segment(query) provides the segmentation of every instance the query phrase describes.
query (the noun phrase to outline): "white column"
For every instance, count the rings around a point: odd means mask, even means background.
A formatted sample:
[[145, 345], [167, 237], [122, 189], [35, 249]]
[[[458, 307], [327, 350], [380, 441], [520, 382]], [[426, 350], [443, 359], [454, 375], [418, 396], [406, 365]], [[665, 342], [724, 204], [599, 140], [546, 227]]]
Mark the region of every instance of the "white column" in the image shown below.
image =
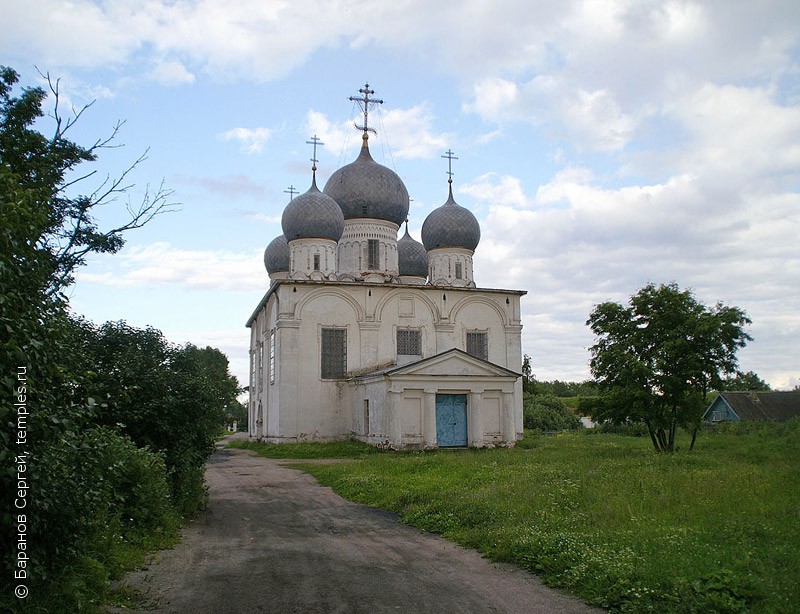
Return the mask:
[[506, 392], [504, 391], [502, 395], [502, 429], [503, 439], [508, 443], [513, 443], [516, 441], [516, 437], [514, 404], [514, 396], [513, 392]]
[[470, 446], [475, 447], [483, 447], [484, 443], [484, 435], [482, 418], [481, 414], [482, 404], [482, 393], [472, 391], [468, 397], [468, 441]]
[[398, 448], [402, 446], [402, 427], [401, 414], [402, 406], [400, 393], [395, 391], [390, 390], [387, 394], [386, 399], [386, 405], [385, 409], [387, 418], [387, 437], [391, 445]]
[[424, 390], [424, 407], [423, 438], [425, 447], [437, 447], [436, 417], [436, 395], [435, 391]]

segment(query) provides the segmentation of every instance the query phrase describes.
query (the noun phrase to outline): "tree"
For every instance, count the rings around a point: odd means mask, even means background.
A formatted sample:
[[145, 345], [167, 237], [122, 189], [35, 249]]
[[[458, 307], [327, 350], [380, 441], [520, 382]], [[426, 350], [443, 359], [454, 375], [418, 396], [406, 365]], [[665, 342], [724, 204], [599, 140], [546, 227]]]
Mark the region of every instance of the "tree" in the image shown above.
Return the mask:
[[601, 398], [593, 405], [594, 419], [617, 422], [640, 421], [646, 423], [655, 451], [674, 452], [677, 426], [693, 429], [690, 450], [694, 446], [697, 430], [705, 404], [706, 393], [722, 384], [722, 375], [735, 373], [737, 365], [736, 352], [752, 338], [743, 330], [751, 321], [741, 309], [716, 303], [711, 309], [700, 303], [690, 291], [683, 291], [674, 283], [657, 286], [651, 283], [632, 296], [627, 306], [610, 301], [594, 307], [587, 322], [597, 339], [591, 349], [590, 368], [600, 388]]
[[[71, 565], [99, 542], [91, 532], [107, 520], [96, 513], [98, 497], [121, 494], [109, 491], [109, 469], [100, 457], [86, 458], [105, 446], [127, 456], [133, 465], [157, 460], [157, 455], [131, 453], [129, 439], [108, 429], [95, 429], [95, 404], [88, 394], [92, 377], [77, 361], [77, 349], [70, 343], [81, 325], [69, 318], [67, 300], [62, 293], [87, 255], [94, 252], [114, 253], [122, 247], [124, 232], [141, 226], [172, 207], [166, 201], [170, 193], [162, 188], [146, 195], [139, 206], [128, 205], [129, 218], [116, 228], [101, 229], [94, 217], [96, 209], [114, 203], [129, 189], [128, 175], [145, 158], [141, 157], [116, 179], [102, 179], [80, 194], [96, 171], [83, 171], [83, 164], [94, 162], [100, 149], [111, 147], [122, 123], [118, 123], [110, 136], [84, 148], [68, 139], [66, 134], [90, 104], [65, 118], [60, 109], [59, 83], [48, 78], [55, 129], [48, 138], [35, 128], [49, 94], [41, 88], [24, 88], [15, 94], [19, 74], [11, 68], [0, 66], [0, 373], [0, 492], [15, 493], [16, 458], [27, 458], [26, 473], [36, 493], [25, 510], [30, 547], [27, 553], [37, 581], [46, 582]], [[17, 528], [15, 509], [10, 504], [0, 511], [0, 545], [5, 553], [15, 551], [9, 544]], [[5, 610], [6, 583], [13, 579], [12, 557], [4, 558], [0, 609]], [[24, 393], [25, 407], [14, 407], [22, 381], [26, 384]], [[24, 438], [17, 435], [19, 425], [26, 426]], [[99, 468], [96, 475], [88, 467]]]
[[522, 382], [523, 392], [534, 393], [535, 379], [532, 372], [531, 359], [529, 355], [525, 354], [523, 357], [522, 372], [523, 377]]
[[[47, 81], [52, 102], [53, 134], [49, 137], [34, 129], [34, 124], [43, 114], [48, 92], [39, 87], [23, 88], [21, 95], [15, 98], [11, 93], [18, 80], [18, 74], [12, 68], [0, 66], [0, 168], [16, 185], [16, 190], [30, 195], [28, 205], [37, 224], [30, 239], [36, 249], [49, 255], [48, 293], [53, 294], [72, 282], [75, 269], [84, 263], [86, 256], [91, 253], [116, 253], [124, 244], [124, 233], [143, 226], [160, 214], [175, 210], [174, 204], [167, 202], [172, 193], [162, 185], [153, 193], [148, 189], [139, 205], [126, 204], [128, 219], [118, 226], [107, 229], [100, 229], [94, 216], [99, 209], [114, 203], [130, 190], [129, 176], [146, 157], [146, 151], [116, 178], [106, 177], [90, 187], [85, 182], [96, 175], [96, 170], [82, 172], [82, 164], [96, 161], [100, 150], [119, 146], [114, 142], [124, 122], [117, 122], [108, 137], [98, 139], [86, 148], [68, 139], [67, 133], [93, 103], [74, 109], [71, 116], [62, 115], [59, 80], [53, 81], [48, 73], [42, 75]], [[82, 186], [89, 188], [85, 194], [74, 194]]]
[[722, 391], [760, 391], [765, 392], [771, 390], [771, 387], [754, 372], [750, 371], [745, 373], [738, 371], [734, 377], [725, 378], [722, 383], [721, 388]]
[[574, 430], [582, 428], [582, 424], [580, 420], [573, 412], [569, 410], [559, 398], [550, 394], [541, 395], [525, 394], [523, 401], [523, 423], [525, 428], [532, 429], [537, 429], [545, 432], [554, 431]]

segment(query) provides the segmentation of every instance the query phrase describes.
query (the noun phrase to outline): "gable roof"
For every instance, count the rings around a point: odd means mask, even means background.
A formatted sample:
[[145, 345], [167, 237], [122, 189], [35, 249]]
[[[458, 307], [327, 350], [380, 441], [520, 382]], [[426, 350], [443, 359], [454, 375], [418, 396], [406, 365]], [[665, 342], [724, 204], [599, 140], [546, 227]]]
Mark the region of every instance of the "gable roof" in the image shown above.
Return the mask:
[[736, 414], [742, 420], [770, 420], [781, 421], [800, 416], [800, 390], [791, 392], [720, 392], [719, 396]]
[[378, 376], [387, 376], [391, 377], [408, 375], [413, 376], [444, 377], [462, 376], [467, 377], [496, 377], [517, 379], [522, 375], [506, 368], [473, 356], [459, 349], [454, 348], [424, 359], [398, 367], [393, 366], [367, 373], [359, 374], [356, 378], [366, 378]]

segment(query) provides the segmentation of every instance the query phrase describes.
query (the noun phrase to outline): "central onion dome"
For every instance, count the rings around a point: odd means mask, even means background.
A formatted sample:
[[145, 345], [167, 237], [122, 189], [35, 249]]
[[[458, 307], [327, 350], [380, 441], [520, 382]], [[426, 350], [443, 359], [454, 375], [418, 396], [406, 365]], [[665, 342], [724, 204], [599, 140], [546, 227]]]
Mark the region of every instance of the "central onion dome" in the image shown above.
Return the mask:
[[264, 254], [264, 262], [267, 272], [271, 274], [278, 272], [288, 272], [290, 269], [290, 252], [287, 240], [284, 235], [280, 235], [272, 240], [266, 248]]
[[397, 241], [397, 245], [399, 272], [400, 276], [406, 276], [427, 277], [428, 273], [428, 256], [426, 251], [422, 244], [412, 238], [409, 233], [407, 224], [406, 223], [405, 235]]
[[326, 183], [323, 192], [337, 202], [345, 219], [362, 218], [377, 219], [392, 222], [400, 226], [407, 216], [409, 208], [409, 197], [407, 189], [398, 175], [390, 169], [374, 161], [371, 156], [368, 147], [368, 136], [365, 131], [360, 154], [355, 161], [342, 167], [333, 173]]
[[480, 226], [474, 215], [467, 209], [457, 204], [453, 198], [451, 185], [449, 191], [449, 197], [446, 203], [430, 213], [424, 221], [421, 232], [422, 239], [424, 246], [427, 251], [439, 248], [462, 248], [474, 251], [480, 240]]
[[341, 210], [335, 200], [318, 190], [314, 177], [310, 190], [292, 200], [284, 210], [281, 222], [283, 231], [287, 241], [305, 238], [327, 239], [337, 241], [341, 238], [344, 227], [344, 218]]

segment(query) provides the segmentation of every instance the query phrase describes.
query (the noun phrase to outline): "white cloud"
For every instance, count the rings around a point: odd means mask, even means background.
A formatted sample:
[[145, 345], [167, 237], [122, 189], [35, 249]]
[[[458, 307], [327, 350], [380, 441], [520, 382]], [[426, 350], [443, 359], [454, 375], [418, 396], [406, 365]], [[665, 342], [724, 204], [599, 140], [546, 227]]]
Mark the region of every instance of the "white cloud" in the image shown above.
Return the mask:
[[[377, 110], [371, 116], [370, 127], [375, 127], [379, 136], [370, 136], [370, 149], [373, 155], [389, 141], [392, 147], [384, 152], [387, 158], [394, 157], [405, 159], [429, 158], [438, 154], [446, 148], [453, 137], [445, 133], [435, 134], [432, 129], [434, 118], [426, 104], [420, 104], [408, 109], [395, 108], [384, 111]], [[336, 125], [323, 113], [311, 110], [307, 115], [308, 130], [321, 138], [327, 150], [338, 155], [350, 144], [354, 143], [358, 133], [353, 128], [353, 122], [347, 121]]]
[[271, 131], [266, 127], [250, 128], [238, 127], [225, 131], [218, 136], [225, 141], [238, 141], [241, 145], [241, 150], [247, 154], [256, 154], [261, 153], [264, 145], [271, 135]]
[[113, 257], [113, 261], [108, 261], [111, 268], [103, 272], [81, 271], [79, 275], [80, 282], [119, 287], [153, 287], [160, 286], [181, 287], [190, 290], [202, 290], [249, 291], [263, 289], [268, 279], [261, 263], [262, 257], [261, 252], [239, 253], [220, 250], [216, 251], [190, 250], [177, 248], [164, 241], [145, 245], [130, 245]]
[[501, 176], [496, 173], [487, 173], [480, 176], [473, 181], [458, 187], [456, 191], [470, 196], [480, 201], [496, 205], [506, 205], [520, 207], [526, 207], [530, 202], [523, 191], [521, 182], [519, 178], [506, 175]]
[[150, 77], [156, 81], [164, 85], [192, 84], [195, 80], [195, 75], [188, 71], [184, 65], [178, 61], [174, 60], [172, 61], [163, 61], [157, 63], [150, 73]]

